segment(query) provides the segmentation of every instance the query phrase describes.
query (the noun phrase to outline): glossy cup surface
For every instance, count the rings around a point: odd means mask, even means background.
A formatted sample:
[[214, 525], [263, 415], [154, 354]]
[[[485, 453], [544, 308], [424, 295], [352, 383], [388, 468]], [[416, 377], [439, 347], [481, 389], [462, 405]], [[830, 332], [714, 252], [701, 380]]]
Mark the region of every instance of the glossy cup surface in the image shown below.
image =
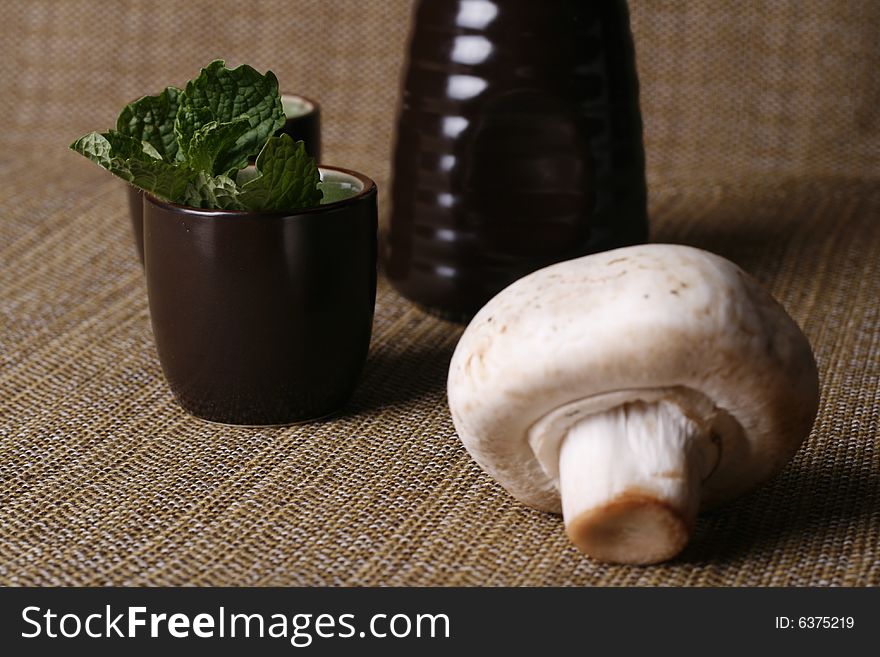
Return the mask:
[[145, 268], [152, 325], [161, 365], [174, 396], [183, 408], [199, 418], [230, 424], [249, 425], [286, 424], [324, 417], [340, 409], [352, 393], [366, 358], [371, 332], [376, 286], [377, 199], [375, 184], [363, 175], [323, 166], [322, 174], [337, 172], [354, 176], [364, 187], [355, 197], [305, 210], [267, 213], [192, 209], [144, 195]]
[[[275, 135], [288, 134], [295, 140], [302, 140], [308, 154], [315, 158], [317, 162], [321, 163], [321, 124], [320, 107], [318, 103], [301, 95], [283, 93], [282, 98], [282, 103], [285, 107], [286, 120], [284, 126], [277, 131]], [[127, 185], [127, 189], [132, 229], [137, 253], [142, 263], [144, 262], [143, 233], [143, 191], [131, 185]]]

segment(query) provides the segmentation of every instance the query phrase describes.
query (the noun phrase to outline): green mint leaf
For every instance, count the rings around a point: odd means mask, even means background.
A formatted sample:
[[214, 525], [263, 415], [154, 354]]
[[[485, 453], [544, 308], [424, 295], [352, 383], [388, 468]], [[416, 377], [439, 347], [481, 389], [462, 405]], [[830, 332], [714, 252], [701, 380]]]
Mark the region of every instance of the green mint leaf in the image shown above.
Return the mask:
[[242, 65], [233, 69], [226, 68], [223, 60], [216, 60], [201, 70], [200, 75], [188, 83], [180, 99], [174, 130], [179, 144], [189, 144], [199, 129], [213, 120], [220, 124], [229, 123], [243, 115], [248, 116], [249, 128], [239, 136], [231, 146], [217, 155], [215, 171], [227, 171], [244, 165], [249, 157], [258, 153], [268, 137], [284, 124], [285, 118], [275, 75], [269, 70], [264, 76], [248, 65]]
[[111, 153], [113, 149], [111, 143], [104, 135], [93, 131], [78, 139], [69, 146], [70, 149], [86, 157], [104, 168], [109, 170], [111, 166]]
[[71, 149], [83, 155], [104, 168], [110, 170], [114, 159], [126, 159], [134, 157], [152, 156], [146, 152], [142, 142], [114, 131], [106, 133], [91, 132], [77, 140], [70, 145]]
[[132, 137], [112, 131], [104, 134], [94, 132], [87, 134], [73, 143], [69, 148], [83, 155], [124, 180], [161, 198], [171, 201], [177, 201], [186, 189], [194, 174], [152, 156], [146, 149], [156, 150]]
[[163, 160], [162, 154], [153, 147], [149, 142], [143, 141], [141, 143], [143, 152], [154, 159]]
[[[126, 106], [117, 119], [116, 131], [89, 133], [72, 144], [71, 148], [114, 174], [162, 199], [208, 209], [284, 210], [317, 206], [323, 197], [317, 165], [306, 153], [302, 142], [295, 142], [288, 136], [270, 137], [284, 123], [285, 117], [276, 78], [270, 70], [264, 76], [246, 64], [234, 69], [226, 68], [223, 61], [217, 60], [201, 70], [199, 76], [188, 83], [183, 91], [170, 86], [156, 96], [146, 96]], [[259, 152], [256, 169], [246, 169], [248, 159]]]
[[210, 209], [218, 209], [241, 210], [245, 209], [238, 199], [239, 189], [235, 182], [230, 178], [224, 175], [212, 177], [201, 170], [186, 188], [182, 198], [182, 203], [191, 207]]
[[250, 129], [250, 124], [247, 116], [243, 115], [227, 123], [220, 123], [213, 121], [206, 123], [196, 130], [188, 145], [183, 149], [185, 164], [194, 171], [203, 171], [209, 174], [225, 174], [232, 170], [237, 170], [247, 165], [247, 157], [243, 156], [234, 161], [230, 161], [228, 154], [238, 138]]
[[174, 87], [168, 87], [156, 96], [146, 96], [126, 106], [119, 115], [116, 125], [116, 132], [149, 144], [163, 161], [171, 163], [176, 160], [178, 148], [174, 127], [181, 91]]
[[215, 120], [209, 107], [194, 107], [184, 102], [179, 107], [174, 126], [174, 130], [177, 142], [179, 144], [178, 159], [185, 160], [185, 151], [199, 128]]
[[124, 166], [129, 175], [126, 179], [132, 184], [151, 193], [157, 197], [172, 202], [181, 202], [184, 193], [194, 174], [191, 172], [163, 161], [149, 158], [133, 159], [124, 162]]
[[294, 142], [289, 135], [283, 134], [278, 137], [270, 137], [256, 161], [257, 177], [243, 184], [239, 200], [246, 208], [254, 210], [286, 210], [317, 206], [321, 202], [322, 192], [317, 186], [320, 181], [320, 176], [314, 158], [307, 155], [302, 141]]

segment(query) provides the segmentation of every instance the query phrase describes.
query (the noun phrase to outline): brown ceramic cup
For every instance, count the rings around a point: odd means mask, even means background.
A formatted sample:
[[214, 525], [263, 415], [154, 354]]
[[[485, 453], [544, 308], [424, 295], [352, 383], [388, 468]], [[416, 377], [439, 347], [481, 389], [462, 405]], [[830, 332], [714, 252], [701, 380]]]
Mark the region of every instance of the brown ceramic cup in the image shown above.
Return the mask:
[[313, 208], [283, 212], [255, 212], [194, 209], [144, 195], [145, 269], [152, 326], [160, 362], [175, 399], [192, 415], [215, 422], [240, 425], [281, 425], [321, 418], [336, 413], [352, 394], [365, 361], [370, 340], [376, 289], [377, 261], [377, 195], [375, 183], [361, 174], [332, 167], [321, 167], [326, 203]]
[[[282, 94], [281, 98], [286, 120], [284, 125], [275, 134], [288, 134], [295, 140], [303, 140], [306, 152], [313, 157], [317, 162], [321, 163], [321, 128], [320, 107], [318, 103], [301, 95], [289, 94]], [[144, 262], [143, 232], [143, 190], [128, 184], [127, 189], [132, 229], [137, 253], [142, 263]]]
[[321, 163], [321, 122], [320, 107], [317, 102], [300, 95], [290, 94], [282, 94], [281, 100], [286, 118], [285, 124], [277, 131], [275, 135], [288, 134], [296, 141], [303, 140], [307, 154], [315, 158], [316, 162]]

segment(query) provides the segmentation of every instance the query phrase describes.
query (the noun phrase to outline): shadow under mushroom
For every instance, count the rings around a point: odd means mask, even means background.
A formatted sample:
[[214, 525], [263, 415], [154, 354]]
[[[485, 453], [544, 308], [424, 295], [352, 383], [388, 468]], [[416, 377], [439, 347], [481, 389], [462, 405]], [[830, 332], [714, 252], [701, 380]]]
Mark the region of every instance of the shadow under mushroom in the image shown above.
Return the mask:
[[746, 497], [700, 516], [692, 540], [676, 561], [682, 563], [712, 562], [721, 563], [776, 550], [786, 550], [794, 543], [807, 546], [824, 541], [831, 532], [840, 537], [840, 525], [864, 525], [872, 516], [880, 523], [880, 474], [876, 467], [849, 467], [843, 463], [830, 465], [818, 459], [808, 464], [794, 464], [770, 482]]
[[365, 369], [351, 402], [347, 406], [346, 412], [353, 414], [372, 411], [409, 402], [430, 395], [444, 396], [449, 363], [461, 330], [450, 323], [450, 337], [439, 343], [420, 342], [402, 345], [389, 341], [372, 350], [366, 364]]

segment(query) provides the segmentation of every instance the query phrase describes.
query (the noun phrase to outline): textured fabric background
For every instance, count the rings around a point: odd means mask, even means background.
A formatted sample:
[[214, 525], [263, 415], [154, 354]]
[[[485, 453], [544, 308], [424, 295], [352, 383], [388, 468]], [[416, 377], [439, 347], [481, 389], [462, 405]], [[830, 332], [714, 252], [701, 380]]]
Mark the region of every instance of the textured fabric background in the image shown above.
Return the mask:
[[426, 316], [381, 283], [371, 355], [361, 384], [344, 417], [330, 422], [280, 429], [230, 429], [193, 420], [175, 405], [161, 375], [151, 336], [143, 277], [131, 243], [123, 184], [66, 150], [67, 143], [88, 130], [110, 126], [123, 102], [172, 82], [181, 84], [215, 56], [275, 70], [284, 89], [318, 98], [323, 105], [325, 162], [365, 171], [387, 191], [392, 131], [411, 3], [405, 0], [193, 1], [112, 2], [32, 0], [0, 3], [0, 428], [0, 583], [11, 584], [880, 585], [880, 245], [880, 4], [872, 0], [707, 0], [631, 3], [642, 84], [654, 240], [690, 243], [732, 258], [766, 284], [804, 329], [815, 348], [823, 383], [821, 409], [813, 433], [786, 471], [755, 493], [702, 518], [689, 549], [670, 564], [647, 568], [602, 566], [582, 556], [566, 543], [560, 519], [518, 505], [474, 465], [457, 440], [445, 404], [445, 370], [461, 328]]

